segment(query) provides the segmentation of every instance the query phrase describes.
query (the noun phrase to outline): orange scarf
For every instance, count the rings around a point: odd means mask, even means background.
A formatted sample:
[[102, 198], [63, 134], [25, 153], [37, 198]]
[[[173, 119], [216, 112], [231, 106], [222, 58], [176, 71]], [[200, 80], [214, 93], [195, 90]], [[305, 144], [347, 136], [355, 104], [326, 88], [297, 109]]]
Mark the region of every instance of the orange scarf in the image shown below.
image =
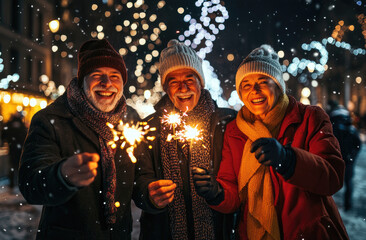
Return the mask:
[[278, 133], [288, 105], [289, 100], [287, 95], [282, 95], [279, 99], [275, 107], [268, 113], [263, 121], [259, 120], [250, 112], [245, 105], [239, 112], [236, 119], [238, 127], [248, 138], [244, 147], [241, 164], [238, 177], [238, 188], [241, 201], [247, 201], [248, 206], [247, 227], [247, 232], [249, 240], [256, 239], [269, 239], [280, 240], [280, 233], [276, 210], [274, 204], [274, 195], [272, 187], [272, 182], [269, 167], [259, 163], [255, 157], [254, 153], [250, 153], [250, 149], [253, 142], [260, 138], [268, 138], [277, 137]]

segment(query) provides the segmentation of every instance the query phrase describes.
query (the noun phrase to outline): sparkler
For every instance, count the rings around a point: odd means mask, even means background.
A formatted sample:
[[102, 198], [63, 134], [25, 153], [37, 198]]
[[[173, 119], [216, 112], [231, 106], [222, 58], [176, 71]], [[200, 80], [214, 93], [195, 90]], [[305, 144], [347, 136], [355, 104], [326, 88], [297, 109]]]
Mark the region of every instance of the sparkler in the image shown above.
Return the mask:
[[[173, 111], [173, 112], [168, 113], [170, 114], [163, 115], [161, 122], [166, 125], [169, 125], [170, 129], [173, 128], [173, 134], [169, 134], [167, 137], [166, 141], [170, 142], [172, 139], [176, 139], [176, 127], [177, 127], [182, 124], [185, 124], [185, 122], [183, 119], [184, 116], [188, 116], [187, 115], [185, 111], [181, 116], [179, 113]], [[167, 112], [166, 108], [165, 110], [164, 108], [164, 112]]]
[[113, 139], [108, 143], [114, 150], [117, 146], [117, 142], [121, 141], [120, 149], [124, 149], [127, 143], [130, 146], [126, 150], [131, 160], [131, 162], [136, 163], [137, 159], [134, 155], [134, 150], [140, 142], [146, 140], [152, 141], [156, 138], [153, 136], [145, 136], [148, 132], [157, 130], [156, 128], [152, 128], [145, 122], [137, 122], [137, 124], [128, 124], [130, 123], [124, 124], [121, 120], [117, 126], [117, 130], [115, 129], [113, 124], [107, 123], [107, 125], [111, 130], [113, 135]]
[[[182, 117], [179, 113], [173, 112], [170, 113], [165, 115], [164, 114], [161, 121], [162, 123], [170, 126], [171, 129], [173, 126], [173, 129], [177, 127], [178, 126], [183, 123]], [[168, 112], [165, 109], [163, 110], [166, 112]], [[185, 114], [184, 112], [183, 116]]]

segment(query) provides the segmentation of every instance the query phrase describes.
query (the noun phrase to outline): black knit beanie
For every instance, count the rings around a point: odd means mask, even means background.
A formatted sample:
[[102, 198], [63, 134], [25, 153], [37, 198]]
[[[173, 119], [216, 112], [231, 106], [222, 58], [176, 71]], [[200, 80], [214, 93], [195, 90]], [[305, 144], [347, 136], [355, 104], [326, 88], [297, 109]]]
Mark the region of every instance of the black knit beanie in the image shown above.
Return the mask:
[[127, 80], [127, 72], [125, 63], [122, 57], [111, 45], [105, 38], [101, 40], [90, 40], [85, 42], [81, 47], [78, 54], [78, 74], [77, 72], [78, 82], [79, 86], [82, 86], [83, 81], [84, 77], [95, 69], [101, 67], [109, 67], [113, 68], [117, 70], [121, 73], [123, 79], [123, 83], [126, 84]]

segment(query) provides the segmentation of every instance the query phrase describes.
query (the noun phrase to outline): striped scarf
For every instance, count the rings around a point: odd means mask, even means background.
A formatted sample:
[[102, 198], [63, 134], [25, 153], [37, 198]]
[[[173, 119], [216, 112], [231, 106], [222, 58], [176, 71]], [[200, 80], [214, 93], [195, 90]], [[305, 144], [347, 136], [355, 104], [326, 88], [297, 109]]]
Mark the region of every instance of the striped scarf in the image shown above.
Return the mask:
[[[172, 203], [168, 205], [169, 216], [172, 239], [179, 240], [188, 240], [186, 206], [183, 193], [183, 181], [189, 181], [192, 203], [192, 208], [194, 233], [191, 233], [195, 239], [203, 239], [207, 240], [214, 239], [213, 215], [212, 211], [202, 197], [198, 196], [195, 190], [190, 172], [193, 166], [209, 169], [213, 166], [212, 161], [210, 139], [210, 123], [211, 117], [215, 109], [215, 105], [208, 91], [203, 89], [201, 95], [196, 107], [192, 111], [187, 113], [186, 124], [194, 125], [198, 124], [198, 128], [202, 130], [202, 140], [193, 143], [190, 148], [190, 143], [181, 143], [174, 141], [166, 141], [169, 134], [173, 134], [173, 130], [168, 127], [162, 126], [160, 132], [161, 136], [160, 140], [162, 161], [164, 178], [172, 180], [177, 186], [174, 195], [174, 199]], [[189, 171], [189, 179], [182, 179], [181, 166], [183, 163], [178, 154], [179, 147], [185, 158], [190, 160], [188, 171]], [[174, 109], [174, 105], [166, 95], [165, 98], [165, 103], [159, 111], [165, 110], [169, 111]], [[176, 131], [180, 131], [179, 127]]]
[[103, 181], [102, 189], [105, 203], [103, 207], [107, 225], [114, 224], [116, 221], [116, 215], [117, 209], [115, 206], [115, 201], [114, 197], [116, 186], [116, 169], [114, 159], [115, 150], [112, 149], [107, 143], [113, 139], [113, 135], [106, 123], [117, 124], [126, 111], [126, 102], [124, 97], [121, 98], [113, 112], [102, 112], [96, 109], [87, 99], [82, 89], [78, 86], [76, 77], [70, 83], [67, 89], [67, 99], [71, 112], [91, 129], [97, 133], [101, 150], [102, 176]]
[[280, 233], [277, 214], [274, 204], [274, 195], [269, 166], [261, 165], [255, 157], [255, 153], [250, 153], [250, 149], [253, 142], [260, 138], [268, 138], [277, 137], [283, 119], [289, 102], [287, 95], [282, 95], [273, 109], [268, 113], [263, 121], [257, 120], [255, 116], [244, 105], [239, 112], [236, 119], [238, 128], [249, 138], [245, 143], [238, 177], [238, 188], [241, 200], [248, 203], [247, 228], [248, 239], [280, 240]]

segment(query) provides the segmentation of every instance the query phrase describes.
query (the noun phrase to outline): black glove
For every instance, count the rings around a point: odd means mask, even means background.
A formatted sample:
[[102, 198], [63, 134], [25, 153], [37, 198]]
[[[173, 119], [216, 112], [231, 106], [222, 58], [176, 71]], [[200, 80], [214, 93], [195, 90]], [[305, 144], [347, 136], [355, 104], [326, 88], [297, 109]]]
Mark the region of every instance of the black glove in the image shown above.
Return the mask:
[[224, 199], [224, 192], [221, 186], [216, 180], [214, 176], [208, 172], [208, 170], [201, 168], [196, 167], [192, 167], [192, 175], [193, 181], [197, 194], [202, 197], [206, 200], [208, 204], [213, 205], [219, 205]]
[[284, 146], [280, 143], [274, 138], [260, 138], [252, 143], [250, 152], [252, 153], [255, 152], [255, 156], [260, 164], [274, 167], [278, 173], [280, 173], [286, 180], [290, 178], [293, 174], [295, 169], [296, 161], [294, 152], [290, 146]]

